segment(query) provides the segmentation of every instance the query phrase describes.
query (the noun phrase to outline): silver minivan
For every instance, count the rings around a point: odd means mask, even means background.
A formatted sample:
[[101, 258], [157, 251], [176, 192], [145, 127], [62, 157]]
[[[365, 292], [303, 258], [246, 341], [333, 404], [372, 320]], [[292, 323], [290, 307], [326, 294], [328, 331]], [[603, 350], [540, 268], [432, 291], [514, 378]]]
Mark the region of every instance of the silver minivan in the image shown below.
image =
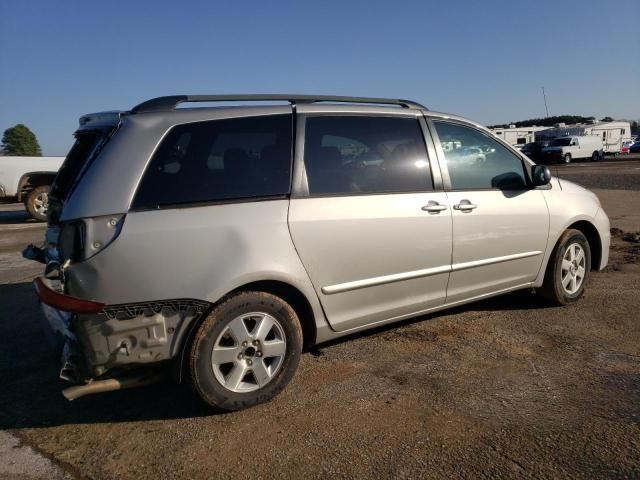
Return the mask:
[[[295, 372], [302, 351], [320, 343], [377, 326], [520, 289], [534, 289], [559, 306], [581, 298], [591, 270], [601, 270], [607, 263], [610, 242], [609, 221], [595, 195], [573, 183], [550, 177], [548, 168], [534, 163], [477, 123], [452, 115], [433, 112], [415, 102], [392, 99], [295, 95], [167, 96], [149, 100], [125, 112], [107, 112], [82, 116], [73, 146], [52, 187], [49, 202], [49, 226], [43, 248], [29, 247], [24, 255], [46, 262], [45, 273], [34, 282], [44, 313], [64, 344], [61, 377], [77, 384], [62, 391], [68, 399], [145, 383], [168, 371], [191, 384], [205, 403], [223, 410], [237, 410], [269, 400], [285, 387]], [[202, 108], [177, 107], [192, 102], [209, 102]]]

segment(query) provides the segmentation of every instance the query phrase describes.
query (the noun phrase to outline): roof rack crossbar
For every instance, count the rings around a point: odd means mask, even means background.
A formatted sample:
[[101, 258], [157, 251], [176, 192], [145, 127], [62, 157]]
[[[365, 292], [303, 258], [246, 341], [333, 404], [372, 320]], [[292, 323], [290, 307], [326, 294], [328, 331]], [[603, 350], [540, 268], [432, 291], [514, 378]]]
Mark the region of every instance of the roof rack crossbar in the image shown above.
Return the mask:
[[146, 101], [135, 106], [130, 112], [136, 113], [171, 110], [176, 108], [180, 104], [186, 102], [218, 102], [285, 101], [292, 104], [301, 103], [333, 102], [342, 103], [349, 103], [395, 105], [405, 108], [415, 108], [427, 110], [426, 107], [416, 102], [402, 99], [367, 97], [336, 96], [322, 95], [302, 95], [280, 94], [230, 94], [226, 95], [181, 95], [157, 97]]

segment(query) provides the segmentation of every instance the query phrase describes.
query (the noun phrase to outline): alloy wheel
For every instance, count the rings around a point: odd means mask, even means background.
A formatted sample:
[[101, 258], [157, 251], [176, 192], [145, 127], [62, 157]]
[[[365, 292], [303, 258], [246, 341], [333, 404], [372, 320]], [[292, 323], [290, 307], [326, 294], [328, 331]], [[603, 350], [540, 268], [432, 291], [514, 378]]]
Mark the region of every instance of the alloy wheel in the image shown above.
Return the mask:
[[578, 243], [572, 243], [567, 247], [562, 261], [561, 272], [561, 283], [566, 293], [572, 295], [578, 292], [584, 280], [586, 272], [586, 257], [583, 247]]
[[286, 338], [281, 324], [271, 315], [261, 312], [252, 312], [234, 318], [223, 330], [216, 340], [213, 349], [211, 359], [214, 374], [219, 383], [228, 390], [238, 393], [251, 392], [263, 387], [273, 379], [283, 364], [286, 352]]

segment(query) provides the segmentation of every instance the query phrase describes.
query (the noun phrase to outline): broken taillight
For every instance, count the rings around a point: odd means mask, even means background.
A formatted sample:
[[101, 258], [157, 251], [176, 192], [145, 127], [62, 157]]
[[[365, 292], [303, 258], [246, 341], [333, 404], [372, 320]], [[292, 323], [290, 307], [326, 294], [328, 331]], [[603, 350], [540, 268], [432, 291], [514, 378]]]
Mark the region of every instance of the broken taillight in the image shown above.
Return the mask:
[[42, 302], [58, 310], [73, 313], [98, 313], [102, 311], [105, 306], [103, 303], [81, 299], [54, 291], [46, 285], [42, 278], [35, 278], [34, 285], [38, 296]]

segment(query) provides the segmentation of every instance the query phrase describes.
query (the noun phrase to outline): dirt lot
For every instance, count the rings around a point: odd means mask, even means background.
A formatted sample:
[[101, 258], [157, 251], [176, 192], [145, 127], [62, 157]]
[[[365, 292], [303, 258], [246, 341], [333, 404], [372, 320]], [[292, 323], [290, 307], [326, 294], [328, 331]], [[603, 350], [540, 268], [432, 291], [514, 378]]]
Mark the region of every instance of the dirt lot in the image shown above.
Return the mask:
[[[74, 476], [96, 478], [390, 478], [502, 478], [507, 477], [640, 478], [640, 244], [624, 240], [622, 232], [615, 234], [609, 269], [593, 275], [584, 300], [567, 308], [547, 308], [527, 292], [508, 295], [347, 339], [305, 354], [293, 383], [273, 402], [247, 411], [213, 416], [187, 391], [169, 383], [66, 402], [59, 392], [64, 383], [56, 379], [58, 358], [43, 342], [36, 300], [29, 282], [40, 269], [19, 258], [23, 244], [41, 239], [43, 227], [33, 225], [13, 206], [0, 207], [0, 363], [0, 426], [51, 458]], [[640, 231], [640, 161], [561, 166], [554, 173], [596, 189], [616, 228], [629, 232]]]

